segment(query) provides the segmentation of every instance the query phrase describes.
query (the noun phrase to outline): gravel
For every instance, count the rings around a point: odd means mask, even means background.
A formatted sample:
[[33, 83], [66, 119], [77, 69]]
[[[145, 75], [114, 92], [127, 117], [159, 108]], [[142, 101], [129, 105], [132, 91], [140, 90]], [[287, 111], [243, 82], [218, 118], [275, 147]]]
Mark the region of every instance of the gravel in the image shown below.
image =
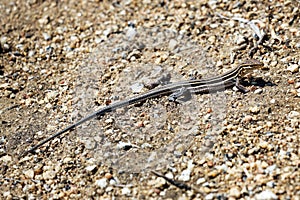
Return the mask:
[[[39, 1], [14, 1], [2, 0], [0, 6], [0, 106], [0, 181], [1, 199], [78, 199], [87, 198], [112, 199], [275, 199], [299, 199], [300, 184], [300, 135], [299, 67], [300, 61], [300, 1], [177, 1], [173, 2], [153, 1]], [[35, 153], [19, 159], [19, 154], [40, 141], [102, 106], [132, 96], [132, 92], [147, 91], [145, 82], [155, 82], [167, 73], [171, 73], [172, 81], [202, 77], [224, 73], [250, 57], [257, 59], [264, 63], [264, 68], [245, 78], [244, 83], [251, 91], [245, 94], [231, 89], [215, 94], [195, 95], [190, 101], [177, 105], [164, 97], [109, 113], [98, 120], [94, 120], [38, 149]], [[152, 174], [149, 170], [153, 170], [191, 186], [193, 190], [183, 190]], [[262, 42], [257, 41], [265, 34]]]

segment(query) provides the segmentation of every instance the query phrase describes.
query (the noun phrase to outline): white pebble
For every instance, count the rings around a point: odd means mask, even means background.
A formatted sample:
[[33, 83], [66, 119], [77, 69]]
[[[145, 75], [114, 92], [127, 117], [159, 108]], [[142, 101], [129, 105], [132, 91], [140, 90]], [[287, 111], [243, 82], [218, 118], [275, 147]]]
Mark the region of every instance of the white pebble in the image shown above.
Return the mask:
[[129, 27], [129, 28], [126, 33], [126, 35], [129, 40], [133, 40], [137, 33], [138, 32], [134, 29], [136, 28]]
[[270, 102], [272, 104], [273, 104], [277, 101], [275, 99], [271, 99]]
[[2, 38], [1, 36], [0, 43], [2, 44], [6, 43], [8, 40], [8, 38], [4, 36]]
[[7, 44], [3, 44], [3, 49], [8, 50], [10, 49], [10, 46]]
[[199, 185], [205, 182], [207, 180], [203, 177], [201, 178], [199, 178], [196, 182], [197, 185]]
[[253, 117], [250, 115], [246, 115], [243, 119], [242, 121], [244, 122], [248, 122], [247, 123], [251, 121], [252, 121]]
[[223, 66], [223, 62], [221, 61], [217, 61], [216, 66], [216, 67], [220, 67]]
[[5, 162], [9, 162], [13, 160], [12, 159], [11, 156], [6, 155], [6, 156], [1, 157], [0, 160], [1, 161]]
[[95, 37], [95, 42], [96, 44], [100, 44], [103, 40], [102, 38], [98, 37], [96, 39]]
[[170, 179], [174, 179], [174, 175], [170, 172], [169, 172], [165, 174], [166, 177]]
[[209, 193], [209, 194], [205, 196], [205, 200], [212, 200], [214, 198], [214, 194], [213, 193]]
[[241, 194], [240, 189], [241, 188], [236, 187], [232, 187], [234, 188], [231, 188], [229, 192], [229, 196], [232, 197], [239, 198]]
[[214, 24], [210, 24], [210, 27], [213, 29], [218, 27], [220, 25], [216, 23]]
[[255, 199], [258, 200], [274, 200], [278, 199], [277, 195], [272, 192], [273, 191], [266, 190], [264, 191], [263, 191], [255, 196]]
[[193, 161], [191, 159], [188, 163], [187, 169], [183, 170], [181, 174], [178, 179], [178, 180], [183, 181], [188, 181], [190, 180], [190, 176], [194, 167]]
[[176, 40], [175, 39], [171, 39], [169, 42], [169, 49], [171, 50], [175, 50], [177, 48], [177, 44], [178, 44]]
[[297, 117], [300, 115], [300, 113], [296, 111], [291, 111], [288, 115], [288, 117], [289, 119]]
[[275, 163], [274, 165], [272, 165], [266, 168], [265, 171], [267, 174], [271, 174], [277, 167]]
[[31, 169], [23, 171], [23, 175], [24, 174], [26, 178], [33, 179], [34, 177], [34, 170]]
[[254, 107], [250, 107], [249, 110], [250, 112], [256, 114], [260, 112], [260, 111], [259, 107], [255, 106]]
[[183, 181], [189, 181], [190, 179], [191, 170], [189, 169], [185, 169], [187, 170], [183, 170], [181, 174], [178, 179], [178, 180]]
[[158, 188], [162, 187], [166, 184], [166, 180], [164, 178], [160, 177], [157, 178], [153, 180], [150, 180], [148, 183], [148, 185], [155, 187], [153, 188]]
[[129, 188], [125, 187], [122, 189], [122, 195], [130, 195], [131, 191]]
[[105, 178], [101, 178], [103, 179], [96, 180], [95, 184], [99, 187], [103, 189], [107, 187], [108, 183], [107, 184], [107, 179]]
[[3, 195], [3, 197], [7, 197], [11, 195], [11, 192], [10, 191], [7, 191], [2, 193]]
[[287, 69], [287, 70], [292, 72], [293, 73], [300, 71], [299, 70], [299, 66], [297, 64], [294, 64], [290, 65]]
[[245, 38], [241, 35], [239, 35], [236, 40], [236, 44], [239, 45], [240, 45], [246, 42]]
[[73, 58], [74, 57], [74, 53], [73, 52], [69, 52], [64, 56], [67, 58]]
[[43, 174], [43, 178], [46, 179], [50, 179], [51, 180], [52, 179], [56, 176], [56, 172], [53, 170], [47, 170], [49, 171], [45, 171]]
[[64, 158], [63, 163], [68, 163], [72, 161], [73, 159], [69, 157], [65, 157], [67, 158]]
[[130, 86], [130, 87], [133, 93], [140, 93], [141, 91], [144, 87], [145, 86], [141, 83], [136, 83]]
[[284, 128], [286, 129], [285, 130], [289, 132], [294, 132], [294, 128], [288, 126]]
[[273, 181], [269, 181], [269, 183], [268, 181], [266, 185], [271, 188], [272, 188], [276, 185], [275, 184]]
[[51, 38], [51, 36], [47, 33], [42, 33], [43, 36], [46, 41], [50, 40]]
[[30, 57], [34, 56], [35, 52], [34, 50], [30, 50], [28, 53], [28, 57]]
[[106, 38], [112, 31], [110, 28], [109, 28], [105, 30], [104, 29], [103, 34]]
[[120, 149], [125, 149], [132, 148], [133, 145], [130, 143], [120, 141], [117, 145], [117, 148]]
[[264, 91], [260, 88], [257, 89], [253, 92], [256, 94], [260, 94]]
[[90, 165], [92, 166], [87, 166], [85, 169], [85, 170], [90, 172], [94, 170], [95, 168], [96, 170], [97, 165]]
[[79, 39], [76, 35], [72, 35], [70, 38], [71, 41], [78, 41]]

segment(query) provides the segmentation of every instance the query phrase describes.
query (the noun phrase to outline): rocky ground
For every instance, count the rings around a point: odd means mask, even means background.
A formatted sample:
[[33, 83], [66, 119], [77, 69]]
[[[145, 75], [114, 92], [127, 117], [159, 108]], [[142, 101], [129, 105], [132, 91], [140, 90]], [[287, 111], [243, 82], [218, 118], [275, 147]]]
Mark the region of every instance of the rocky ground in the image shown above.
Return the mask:
[[[300, 78], [299, 74], [300, 58], [300, 1], [150, 1], [42, 1], [38, 0], [22, 1], [2, 0], [0, 4], [0, 78], [1, 113], [0, 146], [0, 199], [210, 199], [300, 199], [300, 134]], [[35, 153], [19, 157], [21, 153], [85, 115], [102, 106], [133, 95], [133, 91], [147, 91], [146, 85], [170, 73], [173, 80], [178, 79], [182, 80], [224, 73], [250, 58], [256, 59], [265, 64], [263, 68], [243, 80], [243, 84], [249, 88], [249, 93], [242, 93], [235, 88], [216, 94], [195, 95], [191, 101], [180, 104], [169, 102], [166, 96], [108, 114], [60, 137], [38, 149]], [[140, 89], [139, 80], [145, 83]], [[150, 155], [155, 155], [154, 159], [149, 160]]]

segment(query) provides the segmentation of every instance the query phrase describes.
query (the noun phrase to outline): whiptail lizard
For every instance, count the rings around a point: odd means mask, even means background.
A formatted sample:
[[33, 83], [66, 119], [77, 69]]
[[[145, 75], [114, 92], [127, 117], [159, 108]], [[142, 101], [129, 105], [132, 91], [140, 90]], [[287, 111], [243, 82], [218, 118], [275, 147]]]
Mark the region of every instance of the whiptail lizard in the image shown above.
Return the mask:
[[83, 123], [96, 117], [104, 115], [104, 114], [115, 110], [118, 108], [127, 106], [135, 103], [144, 101], [148, 99], [169, 95], [169, 100], [175, 101], [179, 97], [188, 94], [194, 93], [201, 94], [219, 91], [235, 86], [243, 92], [247, 92], [246, 88], [239, 83], [239, 77], [242, 76], [252, 70], [260, 68], [264, 65], [257, 60], [251, 59], [241, 64], [232, 70], [222, 75], [207, 79], [191, 80], [184, 81], [168, 84], [164, 86], [154, 89], [142, 94], [137, 95], [125, 100], [113, 103], [105, 107], [98, 110], [75, 123], [66, 127], [66, 128], [47, 138], [28, 150], [21, 154], [21, 156], [31, 153], [38, 148], [53, 139], [61, 135], [66, 132], [71, 130], [77, 127]]

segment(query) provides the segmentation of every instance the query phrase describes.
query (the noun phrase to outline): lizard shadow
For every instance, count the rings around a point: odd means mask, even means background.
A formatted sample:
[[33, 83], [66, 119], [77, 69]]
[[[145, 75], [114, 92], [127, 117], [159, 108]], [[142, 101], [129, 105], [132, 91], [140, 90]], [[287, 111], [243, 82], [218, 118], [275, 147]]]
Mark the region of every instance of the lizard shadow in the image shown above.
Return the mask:
[[242, 85], [247, 87], [252, 86], [258, 86], [264, 88], [265, 86], [269, 86], [274, 87], [272, 86], [277, 86], [276, 84], [270, 81], [267, 81], [260, 77], [258, 78], [256, 78], [253, 77], [249, 79], [245, 78], [242, 79], [241, 82]]

